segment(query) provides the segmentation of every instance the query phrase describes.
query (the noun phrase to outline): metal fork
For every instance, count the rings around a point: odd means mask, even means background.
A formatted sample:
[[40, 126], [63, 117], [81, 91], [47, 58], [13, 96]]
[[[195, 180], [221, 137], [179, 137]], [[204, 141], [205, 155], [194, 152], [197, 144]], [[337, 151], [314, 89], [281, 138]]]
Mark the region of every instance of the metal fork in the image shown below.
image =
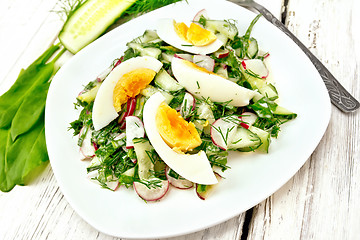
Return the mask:
[[257, 10], [263, 17], [274, 25], [282, 31], [296, 43], [305, 53], [307, 55], [318, 71], [324, 82], [329, 94], [332, 103], [338, 108], [344, 112], [352, 112], [358, 109], [360, 106], [359, 102], [342, 86], [323, 64], [307, 49], [305, 45], [301, 43], [299, 39], [294, 36], [284, 25], [263, 6], [257, 3], [252, 0], [229, 0], [232, 2], [243, 7], [250, 8]]

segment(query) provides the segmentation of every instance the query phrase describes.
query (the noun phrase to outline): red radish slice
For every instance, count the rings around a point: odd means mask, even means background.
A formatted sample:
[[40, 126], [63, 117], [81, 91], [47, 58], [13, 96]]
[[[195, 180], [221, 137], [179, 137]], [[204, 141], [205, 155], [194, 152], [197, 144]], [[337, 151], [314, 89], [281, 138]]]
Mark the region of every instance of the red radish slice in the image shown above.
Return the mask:
[[184, 96], [183, 102], [182, 103], [180, 107], [180, 113], [183, 118], [186, 119], [190, 116], [191, 112], [195, 110], [196, 101], [195, 99], [190, 93], [186, 92]]
[[118, 120], [118, 124], [121, 125], [124, 123], [125, 119], [126, 115], [127, 117], [127, 112], [125, 111], [123, 111], [120, 116]]
[[213, 72], [214, 70], [215, 64], [215, 60], [210, 57], [206, 55], [194, 55], [193, 58], [193, 62], [200, 67], [204, 68], [209, 71]]
[[107, 183], [106, 181], [106, 186], [110, 189], [114, 191], [116, 191], [119, 187], [120, 185], [118, 181], [108, 181]]
[[112, 69], [112, 70], [116, 67], [122, 63], [123, 59], [123, 57], [121, 57], [115, 64], [113, 68]]
[[230, 52], [228, 49], [220, 49], [214, 53], [215, 57], [220, 58], [218, 59], [224, 58], [228, 56]]
[[99, 82], [102, 82], [107, 76], [111, 71], [113, 69], [110, 67], [106, 69], [101, 73], [99, 74], [96, 80]]
[[168, 166], [166, 169], [166, 176], [170, 184], [176, 188], [181, 189], [188, 189], [192, 188], [194, 184], [190, 181], [181, 177], [181, 178], [176, 179], [176, 178], [169, 176], [169, 173], [171, 169]]
[[149, 188], [145, 185], [143, 184], [138, 182], [134, 182], [133, 186], [136, 192], [143, 200], [148, 201], [155, 201], [159, 200], [163, 197], [164, 197], [168, 190], [170, 185], [168, 180], [162, 180], [160, 184], [161, 184], [161, 187], [157, 188]]
[[240, 119], [244, 122], [249, 126], [253, 125], [254, 124], [258, 117], [255, 113], [251, 112], [245, 112], [241, 114]]
[[[197, 195], [201, 200], [205, 200], [213, 193], [216, 188], [217, 184], [211, 185], [202, 185], [196, 184], [196, 191]], [[214, 172], [215, 175], [218, 181], [219, 181], [223, 178], [218, 173]]]
[[251, 127], [247, 124], [242, 122], [240, 124], [243, 128], [248, 129]]
[[[92, 131], [89, 129], [87, 129], [87, 131], [83, 140], [82, 144], [80, 148], [80, 152], [81, 152], [85, 159], [90, 159], [94, 157], [95, 155], [95, 151], [96, 151], [94, 143], [91, 141]], [[84, 126], [80, 131], [79, 136], [80, 137], [85, 129], [84, 130]]]
[[183, 54], [174, 54], [174, 57], [186, 60], [192, 62], [193, 62], [193, 55], [189, 54], [185, 54], [187, 53]]
[[208, 17], [206, 9], [203, 9], [201, 10], [195, 14], [194, 19], [193, 17], [193, 22], [198, 22], [200, 20], [201, 16], [202, 16], [207, 19], [208, 19]]
[[124, 133], [120, 133], [120, 134], [115, 137], [114, 137], [113, 141], [114, 143], [117, 147], [124, 146], [126, 142], [125, 138], [126, 136], [126, 134]]
[[269, 72], [263, 61], [259, 59], [246, 59], [248, 60], [243, 60], [241, 64], [244, 69], [247, 70], [248, 70], [257, 75], [261, 78], [265, 78], [268, 76]]
[[136, 102], [137, 102], [136, 98], [129, 98], [126, 106], [127, 108], [125, 112], [123, 112], [119, 118], [118, 122], [120, 126], [120, 129], [124, 129], [126, 128], [126, 124], [125, 119], [127, 116], [132, 116], [134, 114], [136, 107]]
[[133, 139], [138, 138], [144, 137], [145, 135], [145, 131], [143, 123], [140, 118], [139, 118], [135, 116], [128, 116], [125, 118], [126, 126], [126, 148], [133, 148], [134, 146]]
[[270, 56], [269, 52], [265, 52], [261, 50], [259, 50], [257, 54], [257, 56], [261, 56], [265, 59]]
[[239, 124], [239, 123], [235, 118], [237, 117], [231, 116], [227, 117], [226, 117], [218, 119], [213, 123], [210, 131], [210, 135], [213, 143], [217, 146], [224, 150], [227, 150], [228, 146], [228, 144], [232, 142], [233, 137], [236, 132], [236, 129]]
[[137, 101], [136, 96], [135, 98], [131, 98], [130, 101], [130, 106], [128, 108], [128, 115], [126, 116], [130, 116], [133, 115], [136, 108], [136, 103]]

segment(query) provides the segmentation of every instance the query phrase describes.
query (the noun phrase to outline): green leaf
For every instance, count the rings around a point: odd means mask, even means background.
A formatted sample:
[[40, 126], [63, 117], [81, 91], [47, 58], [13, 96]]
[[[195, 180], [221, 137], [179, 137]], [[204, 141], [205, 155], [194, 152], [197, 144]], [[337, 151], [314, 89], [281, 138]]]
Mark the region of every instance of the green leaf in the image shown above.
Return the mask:
[[33, 87], [35, 88], [25, 96], [23, 101], [15, 115], [12, 121], [11, 126], [11, 135], [13, 141], [20, 135], [25, 133], [30, 130], [37, 121], [44, 111], [47, 94], [50, 83], [46, 82], [46, 83]]
[[0, 128], [6, 129], [10, 126], [13, 119], [19, 108], [23, 102], [26, 96], [31, 93], [36, 85], [41, 84], [48, 82], [54, 71], [54, 67], [53, 62], [46, 64], [46, 62], [59, 48], [59, 46], [55, 45], [46, 50], [40, 57], [25, 70], [21, 71], [17, 79], [10, 89], [0, 97]]
[[31, 131], [29, 131], [14, 141], [11, 138], [10, 129], [0, 129], [0, 190], [4, 192], [10, 191], [15, 185], [24, 185], [26, 178], [32, 170], [48, 161], [45, 139], [44, 122], [44, 114], [39, 119], [39, 120]]

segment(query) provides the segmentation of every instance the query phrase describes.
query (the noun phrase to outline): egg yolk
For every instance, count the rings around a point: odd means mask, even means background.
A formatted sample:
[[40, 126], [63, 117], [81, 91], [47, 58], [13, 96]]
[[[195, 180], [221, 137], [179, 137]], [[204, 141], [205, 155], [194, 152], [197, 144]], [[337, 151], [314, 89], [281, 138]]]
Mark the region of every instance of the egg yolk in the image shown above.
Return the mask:
[[118, 81], [114, 89], [113, 94], [113, 102], [115, 110], [118, 112], [121, 110], [121, 106], [126, 103], [129, 98], [132, 98], [139, 94], [141, 90], [148, 86], [157, 73], [153, 70], [146, 68], [138, 68], [123, 75]]
[[177, 35], [182, 39], [186, 41], [188, 41], [186, 35], [187, 37], [187, 34], [188, 28], [186, 24], [182, 22], [180, 23], [176, 23], [174, 20], [174, 28]]
[[217, 39], [216, 35], [212, 32], [203, 28], [199, 25], [194, 23], [191, 23], [189, 28], [184, 22], [178, 23], [174, 20], [174, 28], [177, 35], [182, 39], [194, 45], [195, 46], [205, 46], [210, 44], [216, 40]]
[[185, 61], [183, 62], [191, 68], [204, 72], [209, 74], [218, 75], [216, 74], [215, 73], [208, 70], [202, 67], [201, 67], [194, 63], [189, 61]]
[[157, 109], [156, 118], [156, 123], [157, 129], [160, 135], [167, 144], [170, 147], [176, 151], [182, 152], [186, 152], [192, 150], [200, 145], [202, 141], [201, 142], [200, 136], [193, 123], [186, 121], [176, 110], [169, 107], [166, 103], [162, 103]]

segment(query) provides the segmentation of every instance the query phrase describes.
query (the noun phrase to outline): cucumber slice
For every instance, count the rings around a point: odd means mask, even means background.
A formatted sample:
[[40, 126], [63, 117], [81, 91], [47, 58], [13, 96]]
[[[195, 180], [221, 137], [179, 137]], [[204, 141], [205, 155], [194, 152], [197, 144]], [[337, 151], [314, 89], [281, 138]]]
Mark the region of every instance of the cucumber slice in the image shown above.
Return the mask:
[[250, 40], [249, 45], [247, 50], [247, 54], [249, 58], [253, 58], [257, 55], [258, 51], [258, 44], [256, 39], [252, 38], [250, 38]]
[[99, 88], [100, 88], [101, 83], [97, 82], [96, 82], [94, 87], [91, 89], [87, 91], [83, 92], [77, 97], [80, 101], [84, 101], [88, 103], [91, 103], [95, 98]]
[[151, 85], [148, 85], [146, 88], [142, 89], [140, 93], [147, 98], [149, 98], [154, 94], [160, 91], [165, 98], [165, 101], [168, 105], [174, 97], [174, 96], [169, 93]]
[[161, 69], [154, 79], [155, 85], [162, 89], [166, 91], [173, 92], [179, 91], [180, 90], [184, 88], [173, 78], [163, 69]]
[[131, 48], [137, 52], [139, 52], [141, 56], [148, 56], [153, 57], [157, 59], [158, 59], [161, 53], [161, 50], [157, 48], [150, 47], [146, 47], [144, 48], [141, 44], [133, 42], [131, 42], [126, 45], [130, 48]]
[[243, 127], [238, 127], [235, 134], [233, 138], [233, 142], [229, 144], [229, 149], [234, 150], [245, 152], [253, 151], [258, 148], [261, 144], [262, 142], [257, 134], [255, 134], [248, 129], [246, 129]]
[[[264, 98], [265, 96], [271, 99], [276, 99], [278, 98], [278, 94], [276, 88], [270, 83], [266, 83], [266, 81], [265, 80], [254, 77], [244, 72], [243, 71], [245, 78], [250, 85], [253, 90], [258, 89], [260, 93]], [[256, 101], [260, 99], [254, 99]]]
[[283, 107], [278, 105], [273, 113], [276, 117], [280, 118], [283, 122], [285, 122], [289, 120], [295, 119], [297, 116], [297, 114]]
[[100, 36], [110, 25], [114, 23], [116, 19], [120, 17], [122, 13], [132, 5], [137, 0], [88, 0], [78, 9], [74, 12], [66, 22], [58, 37], [63, 46], [68, 50], [74, 54]]
[[205, 27], [211, 31], [216, 32], [214, 33], [218, 32], [230, 39], [234, 41], [234, 37], [238, 34], [238, 30], [234, 25], [229, 23], [228, 21], [220, 20], [207, 20], [206, 23]]
[[152, 42], [156, 40], [160, 40], [159, 36], [157, 35], [156, 31], [150, 30], [146, 30], [143, 35], [136, 39], [139, 43], [147, 43]]
[[149, 141], [143, 138], [133, 139], [134, 147], [134, 149], [137, 157], [138, 171], [139, 178], [142, 180], [145, 179], [149, 179], [153, 174], [154, 169], [154, 165], [149, 156], [151, 156], [149, 154], [153, 149], [154, 148], [150, 145]]
[[249, 130], [257, 135], [260, 139], [262, 144], [255, 150], [265, 153], [268, 153], [268, 151], [270, 143], [270, 134], [267, 132], [259, 128], [252, 126], [250, 126]]

